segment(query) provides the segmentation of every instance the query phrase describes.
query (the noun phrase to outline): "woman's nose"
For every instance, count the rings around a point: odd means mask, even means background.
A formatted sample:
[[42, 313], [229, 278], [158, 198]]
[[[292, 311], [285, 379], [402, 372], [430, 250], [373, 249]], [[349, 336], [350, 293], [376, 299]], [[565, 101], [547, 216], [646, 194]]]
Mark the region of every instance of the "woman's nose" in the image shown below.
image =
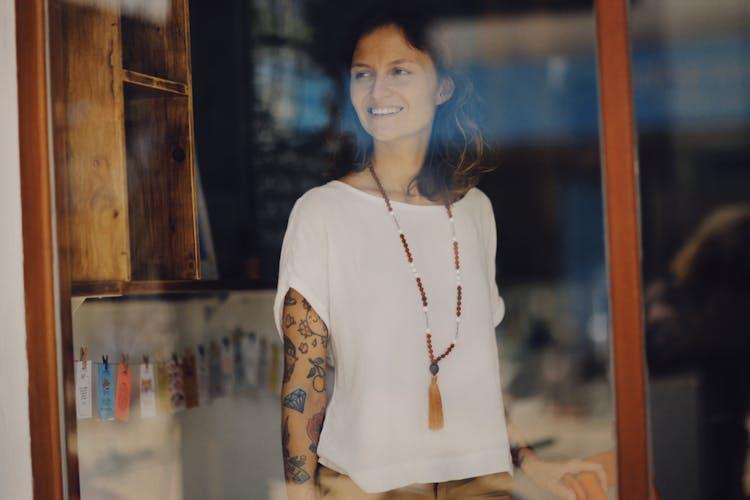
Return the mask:
[[374, 99], [378, 99], [385, 96], [389, 95], [391, 91], [389, 83], [386, 76], [382, 76], [378, 75], [374, 80], [372, 84], [371, 90], [371, 94]]

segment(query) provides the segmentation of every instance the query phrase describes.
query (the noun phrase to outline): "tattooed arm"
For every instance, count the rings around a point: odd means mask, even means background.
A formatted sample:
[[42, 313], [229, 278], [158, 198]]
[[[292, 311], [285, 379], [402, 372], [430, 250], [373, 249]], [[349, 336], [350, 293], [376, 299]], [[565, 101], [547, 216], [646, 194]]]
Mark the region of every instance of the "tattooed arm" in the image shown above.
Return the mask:
[[315, 476], [317, 465], [317, 447], [326, 407], [326, 390], [325, 377], [328, 336], [328, 328], [307, 301], [295, 289], [290, 288], [285, 297], [283, 311], [283, 324], [285, 360], [282, 390], [282, 447], [287, 491], [289, 500], [315, 499]]

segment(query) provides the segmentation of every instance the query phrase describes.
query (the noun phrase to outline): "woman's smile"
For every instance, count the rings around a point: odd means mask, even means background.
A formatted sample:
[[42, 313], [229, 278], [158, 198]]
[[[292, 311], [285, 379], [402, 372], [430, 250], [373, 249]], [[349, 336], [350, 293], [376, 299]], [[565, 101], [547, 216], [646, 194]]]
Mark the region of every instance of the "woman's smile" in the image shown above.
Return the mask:
[[372, 115], [378, 117], [387, 116], [391, 116], [397, 114], [405, 108], [398, 106], [392, 106], [390, 107], [372, 107], [368, 108], [368, 112]]

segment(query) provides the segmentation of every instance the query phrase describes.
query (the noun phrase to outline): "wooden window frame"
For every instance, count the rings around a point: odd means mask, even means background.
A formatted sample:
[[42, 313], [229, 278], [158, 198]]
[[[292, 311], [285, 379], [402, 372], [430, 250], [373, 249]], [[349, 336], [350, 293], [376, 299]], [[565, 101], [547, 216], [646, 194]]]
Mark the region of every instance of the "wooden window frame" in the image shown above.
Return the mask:
[[[52, 179], [50, 173], [49, 119], [46, 57], [45, 0], [16, 0], [17, 61], [24, 259], [32, 467], [35, 499], [54, 500], [79, 497], [77, 456], [67, 452], [64, 468], [62, 436], [74, 441], [76, 423], [73, 403], [64, 405], [69, 433], [59, 413], [60, 407], [56, 331], [58, 318], [63, 331], [63, 342], [70, 342], [71, 315], [69, 306], [57, 308], [56, 295], [60, 304], [69, 304], [71, 295], [69, 273], [65, 252], [67, 238], [63, 221], [58, 221], [56, 235], [52, 209], [53, 199], [60, 203], [65, 199], [63, 178]], [[596, 10], [602, 158], [603, 165], [615, 389], [619, 499], [649, 498], [651, 481], [649, 464], [645, 366], [643, 340], [638, 192], [629, 51], [628, 0], [596, 0]], [[69, 380], [73, 362], [72, 345], [61, 345], [64, 379]], [[55, 155], [61, 154], [63, 145], [54, 143]], [[54, 266], [56, 251], [58, 260], [57, 281]], [[65, 387], [66, 398], [72, 397], [71, 388]], [[51, 184], [54, 180], [56, 197], [52, 197]], [[53, 63], [50, 76], [54, 80], [56, 70]], [[67, 493], [63, 475], [67, 469]]]
[[619, 499], [649, 499], [651, 494], [651, 473], [648, 430], [645, 353], [644, 345], [638, 183], [638, 177], [630, 63], [630, 37], [628, 24], [629, 2], [625, 0], [595, 0], [596, 18], [599, 90], [600, 130], [600, 145], [602, 157], [604, 189], [612, 351], [615, 390], [618, 484]]

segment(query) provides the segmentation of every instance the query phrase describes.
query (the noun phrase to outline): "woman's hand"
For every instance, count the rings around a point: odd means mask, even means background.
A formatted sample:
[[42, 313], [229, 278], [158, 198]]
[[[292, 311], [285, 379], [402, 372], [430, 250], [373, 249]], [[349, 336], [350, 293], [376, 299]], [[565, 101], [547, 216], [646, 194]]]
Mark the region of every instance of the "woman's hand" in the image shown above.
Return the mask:
[[282, 448], [288, 500], [315, 500], [315, 481], [317, 466], [317, 447], [324, 419], [327, 399], [325, 382], [328, 335], [327, 327], [304, 297], [291, 288], [285, 297], [282, 320], [284, 339], [284, 375], [282, 387]]
[[531, 481], [541, 488], [565, 500], [576, 500], [587, 496], [579, 497], [576, 486], [575, 475], [584, 472], [591, 472], [596, 474], [603, 492], [607, 492], [607, 477], [603, 467], [599, 463], [575, 459], [560, 461], [543, 461], [534, 455], [523, 458], [521, 469]]

